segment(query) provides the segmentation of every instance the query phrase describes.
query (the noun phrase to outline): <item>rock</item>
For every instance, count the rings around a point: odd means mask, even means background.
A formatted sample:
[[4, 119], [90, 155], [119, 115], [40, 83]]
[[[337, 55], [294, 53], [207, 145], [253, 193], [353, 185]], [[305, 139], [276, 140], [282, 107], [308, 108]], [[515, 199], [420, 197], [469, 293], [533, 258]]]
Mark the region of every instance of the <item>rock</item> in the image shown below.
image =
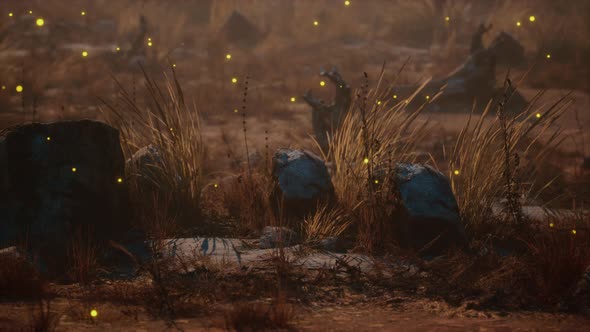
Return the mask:
[[[313, 212], [320, 203], [332, 203], [335, 199], [334, 188], [327, 168], [324, 162], [317, 156], [309, 151], [288, 149], [278, 149], [273, 156], [273, 168], [272, 173], [276, 183], [275, 189], [272, 195], [272, 200], [275, 204], [276, 214], [282, 209], [282, 215], [286, 217], [291, 217], [300, 218]], [[280, 206], [282, 201], [283, 207]]]
[[297, 234], [293, 231], [285, 227], [274, 227], [268, 226], [263, 229], [262, 234], [259, 241], [259, 249], [266, 249], [277, 248], [281, 246], [286, 247], [292, 246], [297, 240]]
[[235, 10], [228, 19], [221, 29], [221, 33], [224, 39], [228, 42], [245, 49], [252, 48], [254, 47], [264, 39], [264, 36], [255, 25], [248, 20], [245, 16]]
[[[396, 183], [398, 187], [405, 213], [400, 223], [401, 229], [401, 244], [420, 250], [424, 249], [423, 253], [428, 255], [433, 254], [439, 254], [452, 247], [464, 247], [467, 242], [463, 226], [460, 218], [458, 206], [448, 180], [443, 174], [427, 165], [409, 164], [396, 164]], [[429, 248], [424, 247], [440, 235], [440, 238], [433, 242]]]
[[103, 123], [87, 120], [43, 124], [37, 123], [18, 126], [4, 131], [0, 136], [0, 244], [14, 244], [26, 238], [28, 245], [40, 253], [41, 257], [48, 267], [63, 268], [67, 248], [73, 237], [78, 231], [89, 231], [93, 233], [92, 239], [99, 243], [117, 237], [126, 226], [129, 205], [123, 158], [117, 130]]

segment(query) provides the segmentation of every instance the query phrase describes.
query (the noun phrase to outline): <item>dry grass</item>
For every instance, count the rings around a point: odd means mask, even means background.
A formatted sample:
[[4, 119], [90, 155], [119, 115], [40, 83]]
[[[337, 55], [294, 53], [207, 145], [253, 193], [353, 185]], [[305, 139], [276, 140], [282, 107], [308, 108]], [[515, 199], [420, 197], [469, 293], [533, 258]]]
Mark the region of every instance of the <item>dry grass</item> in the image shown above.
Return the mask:
[[[332, 179], [337, 197], [340, 203], [347, 213], [355, 216], [358, 229], [359, 245], [371, 251], [381, 249], [387, 243], [391, 243], [393, 232], [391, 228], [394, 215], [398, 210], [395, 186], [394, 169], [397, 162], [412, 162], [416, 160], [416, 147], [426, 134], [427, 124], [415, 121], [423, 108], [421, 107], [413, 111], [407, 110], [405, 101], [396, 102], [392, 97], [390, 91], [382, 86], [383, 71], [375, 88], [369, 92], [368, 79], [363, 90], [357, 92], [357, 99], [344, 119], [339, 130], [335, 132], [329, 140], [330, 151], [324, 158], [333, 162], [333, 170]], [[419, 93], [419, 89], [408, 99], [409, 103]]]
[[290, 329], [295, 317], [295, 311], [293, 306], [283, 301], [269, 305], [260, 303], [244, 303], [236, 304], [227, 312], [225, 321], [227, 329], [240, 332], [252, 331], [267, 331], [286, 330]]
[[[449, 159], [449, 177], [468, 231], [472, 234], [481, 234], [491, 227], [494, 233], [502, 234], [506, 225], [497, 221], [491, 213], [492, 206], [506, 196], [506, 172], [507, 166], [515, 178], [519, 178], [518, 187], [513, 189], [518, 195], [518, 200], [522, 196], [533, 198], [539, 193], [530, 191], [535, 178], [532, 166], [539, 165], [555, 148], [562, 141], [561, 130], [555, 129], [552, 125], [564, 112], [571, 102], [566, 96], [546, 110], [537, 109], [532, 101], [529, 107], [513, 119], [506, 120], [504, 128], [499, 117], [490, 122], [486, 121], [490, 112], [494, 112], [497, 105], [489, 103], [482, 115], [471, 117], [459, 135]], [[532, 151], [531, 147], [543, 137], [547, 137], [543, 149]], [[552, 184], [547, 183], [534, 186], [540, 190]], [[520, 165], [512, 163], [515, 155]], [[529, 163], [528, 167], [523, 164], [526, 159]], [[505, 155], [509, 156], [508, 165]], [[506, 144], [506, 149], [502, 147]]]
[[341, 236], [349, 227], [352, 223], [352, 220], [350, 216], [344, 209], [337, 207], [333, 208], [326, 205], [323, 205], [316, 210], [313, 214], [304, 218], [302, 226], [302, 232], [305, 236], [305, 242], [312, 244], [316, 244], [322, 240], [328, 238]]
[[122, 88], [120, 104], [116, 105], [107, 102], [107, 110], [105, 110], [109, 123], [120, 129], [123, 151], [128, 158], [141, 147], [151, 145], [157, 149], [161, 161], [156, 165], [147, 165], [150, 174], [145, 174], [145, 169], [139, 169], [137, 164], [130, 164], [127, 170], [127, 177], [133, 199], [139, 210], [154, 207], [146, 204], [153, 192], [145, 192], [141, 182], [145, 178], [157, 187], [159, 191], [165, 192], [170, 203], [179, 217], [179, 222], [189, 227], [197, 226], [201, 214], [200, 199], [202, 189], [204, 185], [205, 147], [201, 133], [200, 119], [196, 107], [188, 107], [182, 90], [173, 70], [172, 78], [166, 76], [163, 89], [144, 72], [144, 76], [151, 103], [147, 105], [140, 105], [132, 93]]

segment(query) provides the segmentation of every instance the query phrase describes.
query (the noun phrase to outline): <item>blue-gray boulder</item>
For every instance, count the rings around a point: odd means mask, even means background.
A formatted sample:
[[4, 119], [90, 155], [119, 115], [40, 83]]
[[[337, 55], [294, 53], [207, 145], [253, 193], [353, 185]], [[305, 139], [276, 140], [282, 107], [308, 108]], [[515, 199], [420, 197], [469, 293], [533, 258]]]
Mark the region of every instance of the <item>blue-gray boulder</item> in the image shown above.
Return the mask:
[[275, 203], [283, 206], [275, 206], [275, 208], [283, 208], [283, 216], [296, 217], [302, 217], [314, 211], [319, 203], [329, 203], [335, 200], [335, 196], [334, 189], [329, 172], [324, 162], [316, 155], [308, 151], [303, 150], [285, 149], [278, 149], [274, 155], [273, 160], [273, 169], [272, 173], [276, 183], [275, 189], [272, 196]]
[[128, 220], [129, 205], [126, 184], [123, 153], [120, 146], [118, 130], [103, 123], [87, 120], [43, 124], [39, 123], [27, 124], [4, 130], [0, 135], [0, 245], [22, 244], [23, 239], [27, 239], [28, 244], [41, 254], [43, 261], [50, 270], [54, 266], [58, 272], [64, 266], [67, 247], [80, 231], [92, 232], [92, 241], [101, 242], [116, 238], [121, 234]]
[[404, 209], [403, 216], [400, 221], [401, 239], [402, 244], [420, 250], [425, 254], [438, 254], [452, 247], [464, 247], [467, 242], [466, 237], [459, 213], [459, 209], [448, 179], [442, 173], [427, 165], [400, 163], [395, 167], [396, 182]]

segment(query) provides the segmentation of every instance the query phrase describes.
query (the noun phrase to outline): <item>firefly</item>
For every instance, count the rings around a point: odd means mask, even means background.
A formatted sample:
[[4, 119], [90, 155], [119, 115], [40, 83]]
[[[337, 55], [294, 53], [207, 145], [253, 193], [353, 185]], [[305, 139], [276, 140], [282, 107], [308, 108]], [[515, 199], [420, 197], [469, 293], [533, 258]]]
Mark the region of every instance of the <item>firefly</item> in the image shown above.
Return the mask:
[[150, 41], [146, 44], [150, 47], [154, 46], [152, 45], [154, 44]]
[[377, 105], [381, 105], [381, 101], [379, 101], [381, 100], [377, 101]]
[[120, 47], [116, 47], [116, 52], [119, 52], [121, 50]]
[[19, 93], [23, 92], [24, 89], [22, 85], [17, 85], [16, 87], [16, 91]]
[[214, 188], [218, 188], [218, 184], [214, 184]]
[[446, 22], [449, 22], [450, 21], [450, 17], [448, 16], [446, 16], [445, 19]]
[[547, 54], [546, 57], [548, 59], [552, 58], [551, 57], [551, 54]]
[[76, 167], [72, 167], [71, 171], [74, 173], [78, 172], [77, 171], [77, 168]]
[[6, 86], [4, 85], [2, 85], [1, 89], [4, 90], [6, 90]]
[[535, 22], [536, 19], [535, 16], [531, 15], [529, 18], [530, 23], [531, 22]]
[[29, 14], [33, 14], [33, 11], [31, 10], [29, 10]]
[[296, 98], [295, 97], [291, 97], [290, 100], [293, 104], [296, 100]]
[[350, 6], [351, 2], [347, 0], [345, 1], [344, 2], [345, 7], [346, 6]]
[[231, 60], [232, 56], [232, 55], [228, 53], [228, 55], [227, 53], [225, 57], [227, 60]]
[[517, 27], [520, 27], [521, 26], [521, 22], [519, 21], [517, 21], [516, 24]]
[[536, 116], [536, 118], [541, 118], [541, 114], [539, 113], [537, 113]]
[[94, 318], [96, 318], [98, 315], [98, 311], [96, 309], [92, 309], [90, 312], [90, 316]]
[[320, 81], [320, 86], [323, 86], [321, 87], [325, 86], [326, 82], [325, 84], [325, 81]]
[[460, 173], [460, 171], [458, 170], [454, 170], [454, 174], [457, 175], [461, 174]]
[[47, 137], [46, 138], [47, 141], [51, 141], [51, 137], [49, 136]]
[[234, 109], [234, 113], [238, 113], [238, 109]]
[[176, 68], [177, 65], [175, 64], [171, 65], [174, 67], [172, 68]]
[[87, 51], [83, 51], [82, 53], [82, 57], [87, 57], [88, 56], [88, 52]]
[[38, 18], [36, 21], [36, 25], [40, 27], [44, 26], [44, 19], [42, 18]]
[[117, 179], [117, 183], [122, 183], [123, 181], [124, 180], [120, 177], [118, 178]]
[[235, 77], [231, 79], [231, 81], [234, 85], [235, 84], [238, 82], [237, 77], [236, 79]]
[[374, 183], [377, 184], [380, 182], [377, 180], [375, 180]]
[[554, 227], [554, 223], [552, 221], [549, 225], [549, 227], [553, 228]]
[[572, 229], [572, 231], [571, 231], [573, 235], [576, 235], [577, 233], [576, 229]]
[[426, 97], [426, 100], [429, 100], [430, 98], [430, 96], [428, 94]]
[[397, 99], [398, 97], [398, 96], [394, 94], [393, 97], [393, 99]]
[[364, 158], [363, 162], [364, 164], [368, 164], [369, 163], [369, 159], [368, 158]]
[[318, 26], [319, 24], [320, 23], [316, 20], [313, 22], [314, 26]]
[[11, 12], [7, 15], [10, 17], [13, 17], [14, 14]]
[[84, 12], [83, 10], [81, 13], [81, 16], [85, 16], [86, 14], [85, 10]]

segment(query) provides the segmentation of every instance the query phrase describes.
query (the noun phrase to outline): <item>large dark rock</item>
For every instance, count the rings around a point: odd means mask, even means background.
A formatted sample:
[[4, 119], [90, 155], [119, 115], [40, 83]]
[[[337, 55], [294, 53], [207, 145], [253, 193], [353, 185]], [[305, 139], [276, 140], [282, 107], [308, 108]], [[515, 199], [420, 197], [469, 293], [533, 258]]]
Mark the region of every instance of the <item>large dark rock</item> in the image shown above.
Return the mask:
[[260, 32], [260, 30], [242, 14], [234, 10], [221, 29], [221, 35], [226, 41], [239, 47], [247, 49], [255, 47], [259, 43], [265, 38], [264, 34]]
[[40, 253], [44, 266], [58, 270], [63, 268], [68, 246], [78, 233], [90, 231], [92, 241], [98, 244], [118, 237], [125, 229], [128, 212], [128, 203], [123, 154], [121, 150], [118, 131], [108, 125], [94, 121], [85, 120], [44, 124], [37, 123], [19, 126], [5, 130], [0, 136], [0, 244], [23, 244], [22, 241]]
[[463, 226], [461, 222], [458, 206], [448, 180], [443, 174], [428, 165], [408, 164], [397, 164], [396, 169], [396, 180], [403, 206], [405, 210], [400, 224], [402, 244], [423, 251], [424, 254], [438, 254], [451, 247], [463, 248], [467, 242]]
[[276, 181], [276, 186], [273, 195], [273, 201], [282, 206], [283, 216], [300, 218], [314, 211], [318, 204], [332, 202], [335, 198], [334, 188], [327, 168], [325, 164], [319, 157], [312, 153], [304, 150], [282, 149], [278, 149], [273, 158], [273, 176]]

